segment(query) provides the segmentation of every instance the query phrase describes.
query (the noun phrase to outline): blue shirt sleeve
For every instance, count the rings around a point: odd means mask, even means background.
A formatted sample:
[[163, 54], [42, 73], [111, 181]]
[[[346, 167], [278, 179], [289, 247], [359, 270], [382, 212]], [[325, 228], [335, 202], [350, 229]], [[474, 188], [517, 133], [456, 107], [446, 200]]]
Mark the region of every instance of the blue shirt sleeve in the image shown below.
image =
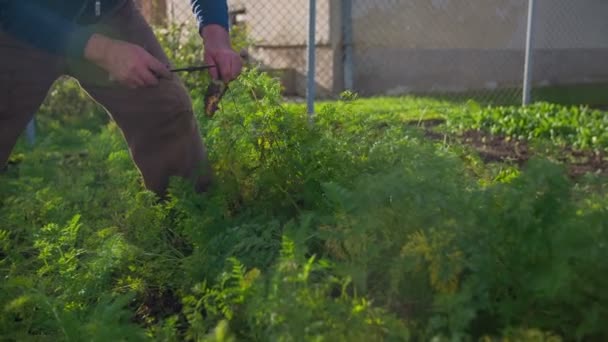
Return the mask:
[[17, 38], [38, 48], [45, 50], [54, 54], [77, 58], [82, 58], [87, 42], [94, 33], [91, 28], [83, 27], [60, 17], [55, 14], [36, 5], [29, 1], [23, 0], [3, 1], [0, 20], [3, 30]]
[[[27, 43], [55, 54], [82, 59], [87, 42], [94, 33], [93, 28], [78, 25], [51, 12], [27, 0], [0, 0], [0, 22], [4, 31]], [[198, 20], [200, 28], [212, 24], [217, 24], [229, 30], [229, 24], [227, 0], [190, 0], [194, 12]]]
[[227, 0], [190, 0], [192, 5], [193, 11], [197, 18], [199, 23], [199, 28], [201, 29], [205, 26], [212, 24], [217, 24], [229, 30], [229, 21]]

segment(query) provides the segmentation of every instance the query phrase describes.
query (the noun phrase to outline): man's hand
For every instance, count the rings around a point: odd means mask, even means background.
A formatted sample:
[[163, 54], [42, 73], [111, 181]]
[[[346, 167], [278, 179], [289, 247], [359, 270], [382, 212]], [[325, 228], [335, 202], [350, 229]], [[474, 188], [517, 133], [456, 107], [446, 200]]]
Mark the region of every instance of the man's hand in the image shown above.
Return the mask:
[[204, 27], [201, 31], [201, 35], [204, 41], [205, 50], [204, 63], [217, 66], [209, 70], [211, 75], [216, 80], [220, 79], [227, 83], [237, 78], [240, 74], [242, 70], [242, 61], [239, 55], [232, 48], [228, 31], [220, 25], [212, 24]]
[[101, 67], [109, 73], [111, 79], [119, 82], [131, 88], [155, 86], [159, 84], [159, 77], [171, 78], [170, 69], [158, 60], [141, 47], [124, 41], [114, 40], [99, 34], [94, 34], [90, 39], [85, 49], [85, 58]]

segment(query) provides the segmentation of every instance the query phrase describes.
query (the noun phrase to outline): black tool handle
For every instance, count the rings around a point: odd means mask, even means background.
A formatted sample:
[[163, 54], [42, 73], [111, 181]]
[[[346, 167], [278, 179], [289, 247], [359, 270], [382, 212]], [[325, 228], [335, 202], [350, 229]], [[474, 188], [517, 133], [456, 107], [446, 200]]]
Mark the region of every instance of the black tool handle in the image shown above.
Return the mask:
[[203, 65], [199, 66], [194, 66], [181, 68], [171, 69], [170, 71], [174, 73], [179, 72], [193, 72], [198, 71], [207, 70], [211, 68], [215, 68], [217, 66], [213, 65]]

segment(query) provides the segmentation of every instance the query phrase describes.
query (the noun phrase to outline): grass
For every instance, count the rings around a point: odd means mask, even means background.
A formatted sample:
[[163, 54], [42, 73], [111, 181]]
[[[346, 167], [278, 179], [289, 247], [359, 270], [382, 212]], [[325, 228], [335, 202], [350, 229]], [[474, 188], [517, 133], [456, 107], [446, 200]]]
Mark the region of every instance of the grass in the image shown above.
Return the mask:
[[535, 100], [565, 105], [586, 105], [596, 107], [604, 107], [608, 106], [608, 84], [577, 84], [577, 85], [542, 87], [535, 89], [534, 90], [532, 95]]
[[[444, 94], [414, 94], [406, 96], [381, 96], [355, 100], [354, 105], [356, 109], [369, 113], [384, 112], [419, 112], [421, 108], [434, 108], [438, 110], [460, 105], [472, 100], [482, 105], [515, 106], [521, 104], [522, 97], [521, 88], [507, 88], [499, 90], [479, 90], [468, 92]], [[532, 98], [534, 102], [546, 102], [568, 106], [588, 105], [594, 107], [601, 107], [608, 106], [608, 84], [600, 83], [591, 84], [577, 84], [553, 86], [537, 86], [532, 89]], [[319, 101], [319, 105], [334, 103], [336, 101]], [[438, 115], [430, 112], [429, 119], [436, 119]]]

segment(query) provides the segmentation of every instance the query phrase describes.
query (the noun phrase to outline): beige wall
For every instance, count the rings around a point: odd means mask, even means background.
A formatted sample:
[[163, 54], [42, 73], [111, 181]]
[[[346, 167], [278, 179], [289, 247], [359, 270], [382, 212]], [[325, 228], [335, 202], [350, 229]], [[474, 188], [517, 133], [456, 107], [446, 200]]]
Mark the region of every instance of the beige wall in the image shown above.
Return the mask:
[[[421, 91], [458, 91], [516, 86], [522, 83], [527, 9], [528, 0], [415, 0], [404, 2], [388, 0], [353, 0], [354, 11], [353, 18], [355, 48], [354, 61], [355, 87], [362, 92], [370, 94]], [[608, 51], [608, 0], [537, 0], [536, 56], [534, 67], [534, 80], [536, 84], [546, 84], [608, 81], [608, 71], [602, 62]]]
[[[250, 36], [257, 45], [282, 46], [295, 46], [307, 44], [308, 26], [309, 0], [240, 0], [229, 2], [232, 7], [241, 7], [246, 9], [246, 21], [250, 28]], [[336, 0], [319, 0], [317, 3], [318, 14], [316, 35], [318, 44], [328, 44], [330, 40], [330, 1]]]
[[537, 47], [541, 49], [608, 49], [608, 1], [602, 0], [536, 0], [539, 4], [537, 13], [539, 24], [537, 34]]
[[[250, 38], [258, 45], [278, 46], [282, 47], [303, 45], [307, 44], [309, 0], [228, 0], [230, 10], [246, 9], [245, 18], [250, 30]], [[316, 34], [318, 44], [330, 44], [330, 0], [318, 0], [318, 13]], [[194, 22], [189, 0], [162, 0], [166, 3], [167, 16], [174, 22]]]
[[510, 48], [523, 46], [521, 38], [525, 32], [525, 0], [512, 1], [498, 0], [419, 0], [403, 1], [381, 0], [353, 0], [353, 23], [355, 44], [362, 47], [385, 48], [443, 49], [456, 48]]
[[[264, 69], [278, 73], [282, 73], [286, 93], [292, 95], [305, 95], [306, 49], [308, 34], [308, 24], [309, 0], [228, 0], [230, 10], [245, 10], [244, 20], [249, 30], [249, 36], [253, 43], [253, 47], [249, 51], [251, 58]], [[317, 55], [317, 70], [316, 75], [320, 95], [327, 95], [340, 91], [342, 80], [341, 74], [342, 68], [338, 58], [340, 35], [340, 12], [339, 1], [333, 0], [317, 0], [317, 15], [316, 42], [319, 48]], [[193, 22], [189, 1], [185, 0], [167, 0], [167, 15], [171, 22], [186, 23]]]
[[[266, 69], [286, 72], [284, 85], [288, 94], [293, 95], [305, 95], [305, 76], [307, 63], [306, 54], [306, 46], [308, 38], [309, 0], [229, 0], [229, 4], [232, 9], [246, 9], [244, 19], [249, 31], [249, 36], [254, 44], [250, 51], [251, 57]], [[333, 0], [317, 0], [316, 43], [318, 47], [316, 76], [320, 95], [327, 95], [341, 90], [342, 68], [338, 58], [340, 37], [340, 12], [339, 1]]]
[[[458, 91], [521, 86], [524, 60], [524, 49], [528, 0], [353, 0], [354, 62], [355, 90], [365, 94], [394, 94], [416, 91]], [[534, 83], [548, 84], [608, 81], [608, 68], [604, 66], [608, 51], [608, 0], [538, 0], [535, 43]], [[228, 0], [232, 9], [245, 8], [245, 18], [254, 46], [251, 50], [252, 57], [268, 70], [285, 70], [285, 83], [289, 93], [303, 94], [304, 75], [306, 68], [306, 50], [309, 0]], [[322, 93], [336, 93], [341, 90], [343, 74], [341, 36], [340, 0], [318, 0], [317, 41], [318, 48], [317, 81]], [[175, 22], [193, 21], [188, 0], [167, 0], [167, 16]]]
[[[285, 94], [291, 96], [304, 96], [306, 93], [306, 88], [307, 52], [305, 47], [286, 47], [282, 48], [256, 48], [252, 50], [252, 53], [263, 66], [263, 68], [269, 71], [276, 71], [284, 74], [282, 78], [285, 90]], [[336, 55], [331, 47], [320, 46], [317, 50], [317, 59], [318, 67], [316, 71], [317, 92], [321, 97], [329, 96], [341, 90], [339, 82], [341, 78], [340, 74], [341, 70], [332, 67], [337, 64], [334, 59]]]
[[[516, 49], [524, 47], [528, 0], [413, 0], [400, 2], [391, 0], [352, 0], [354, 9], [353, 13], [354, 31], [357, 43], [368, 46], [411, 48], [467, 48], [490, 49]], [[608, 0], [537, 0], [537, 32], [536, 47], [541, 48], [608, 48]]]

